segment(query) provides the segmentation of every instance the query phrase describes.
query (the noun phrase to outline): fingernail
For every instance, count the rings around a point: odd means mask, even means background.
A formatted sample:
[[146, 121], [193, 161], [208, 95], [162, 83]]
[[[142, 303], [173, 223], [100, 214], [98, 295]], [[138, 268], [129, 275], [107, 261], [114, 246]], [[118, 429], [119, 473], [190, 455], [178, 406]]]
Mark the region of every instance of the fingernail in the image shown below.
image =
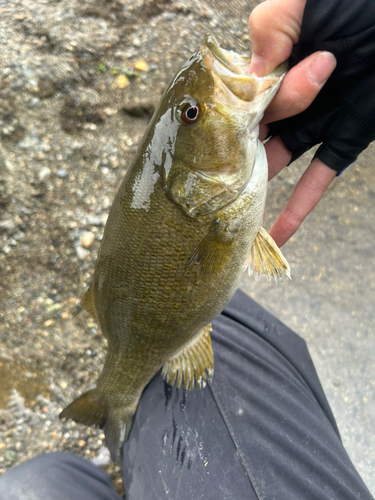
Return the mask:
[[315, 84], [320, 86], [324, 84], [334, 70], [336, 66], [336, 60], [333, 54], [328, 52], [321, 52], [317, 57], [313, 63], [310, 69], [309, 76], [311, 81]]
[[250, 74], [255, 74], [260, 77], [265, 75], [264, 74], [265, 66], [265, 62], [264, 58], [256, 54], [253, 54], [251, 60], [249, 71]]

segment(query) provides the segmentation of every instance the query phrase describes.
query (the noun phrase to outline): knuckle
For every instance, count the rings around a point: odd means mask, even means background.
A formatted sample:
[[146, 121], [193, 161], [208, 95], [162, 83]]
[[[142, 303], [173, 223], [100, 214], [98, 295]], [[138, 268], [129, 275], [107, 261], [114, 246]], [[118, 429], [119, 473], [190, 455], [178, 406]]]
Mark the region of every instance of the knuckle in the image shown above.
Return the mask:
[[303, 222], [304, 218], [301, 214], [299, 214], [293, 210], [291, 209], [285, 208], [283, 214], [284, 224], [290, 229], [297, 230]]
[[321, 195], [325, 192], [326, 186], [325, 186], [320, 178], [316, 176], [311, 173], [306, 173], [300, 180], [301, 185], [306, 191], [313, 192], [317, 193]]

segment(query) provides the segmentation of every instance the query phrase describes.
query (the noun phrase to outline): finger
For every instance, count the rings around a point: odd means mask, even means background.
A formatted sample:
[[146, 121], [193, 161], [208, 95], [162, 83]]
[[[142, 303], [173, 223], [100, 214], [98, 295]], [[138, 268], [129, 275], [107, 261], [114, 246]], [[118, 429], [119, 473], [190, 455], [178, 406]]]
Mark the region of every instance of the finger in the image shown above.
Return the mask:
[[269, 174], [268, 175], [268, 180], [270, 180], [278, 174], [285, 166], [289, 164], [292, 154], [285, 146], [280, 137], [276, 136], [271, 139], [265, 144], [265, 148], [267, 156]]
[[285, 0], [281, 2], [278, 0], [267, 0], [256, 7], [252, 12], [249, 19], [249, 25], [253, 46], [252, 50], [253, 52], [252, 61], [250, 67], [250, 72], [263, 76], [267, 75], [288, 58], [292, 50], [294, 44], [298, 42], [306, 0]]
[[303, 60], [289, 71], [286, 75], [278, 92], [270, 105], [267, 109], [261, 123], [269, 123], [289, 117], [300, 113], [309, 107], [335, 68], [337, 63], [334, 55], [328, 52], [316, 52]]
[[277, 219], [269, 233], [275, 241], [279, 247], [285, 244], [291, 236], [295, 233], [302, 223], [305, 218], [318, 203], [331, 182], [337, 173], [322, 162], [316, 157], [304, 173], [297, 184], [286, 206]]

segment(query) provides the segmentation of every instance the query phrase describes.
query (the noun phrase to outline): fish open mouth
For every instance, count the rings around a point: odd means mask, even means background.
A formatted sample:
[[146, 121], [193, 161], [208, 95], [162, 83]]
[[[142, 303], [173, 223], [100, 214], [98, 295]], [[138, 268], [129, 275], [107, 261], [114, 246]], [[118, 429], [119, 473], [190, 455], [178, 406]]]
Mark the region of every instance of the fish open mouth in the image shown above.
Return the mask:
[[207, 34], [202, 47], [201, 53], [207, 69], [213, 76], [215, 88], [215, 98], [218, 103], [233, 110], [246, 112], [263, 111], [271, 101], [276, 93], [287, 70], [287, 62], [283, 63], [270, 74], [264, 77], [249, 74], [248, 70], [252, 58], [243, 56], [233, 51], [229, 51], [221, 48], [213, 35]]

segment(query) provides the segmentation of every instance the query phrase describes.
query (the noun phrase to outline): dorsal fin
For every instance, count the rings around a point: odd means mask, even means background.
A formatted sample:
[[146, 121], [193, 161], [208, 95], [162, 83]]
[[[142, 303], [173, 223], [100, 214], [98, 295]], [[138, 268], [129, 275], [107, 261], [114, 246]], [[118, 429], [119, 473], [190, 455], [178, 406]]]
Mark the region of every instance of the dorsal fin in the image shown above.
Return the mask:
[[92, 286], [89, 287], [89, 288], [83, 296], [81, 300], [81, 306], [93, 317], [95, 321], [99, 324], [97, 313], [95, 305], [94, 298], [92, 290]]
[[162, 375], [170, 385], [173, 385], [177, 377], [177, 388], [183, 384], [185, 389], [193, 389], [195, 384], [198, 388], [205, 387], [207, 381], [212, 379], [213, 373], [213, 356], [210, 337], [211, 325], [209, 324], [202, 329], [201, 332], [178, 353], [167, 361], [163, 366]]
[[291, 280], [290, 267], [274, 240], [267, 232], [264, 228], [261, 227], [255, 239], [250, 252], [247, 264], [249, 275], [256, 274], [256, 280], [262, 275], [265, 275], [269, 282], [273, 277], [277, 283], [278, 278], [282, 280], [283, 272]]

